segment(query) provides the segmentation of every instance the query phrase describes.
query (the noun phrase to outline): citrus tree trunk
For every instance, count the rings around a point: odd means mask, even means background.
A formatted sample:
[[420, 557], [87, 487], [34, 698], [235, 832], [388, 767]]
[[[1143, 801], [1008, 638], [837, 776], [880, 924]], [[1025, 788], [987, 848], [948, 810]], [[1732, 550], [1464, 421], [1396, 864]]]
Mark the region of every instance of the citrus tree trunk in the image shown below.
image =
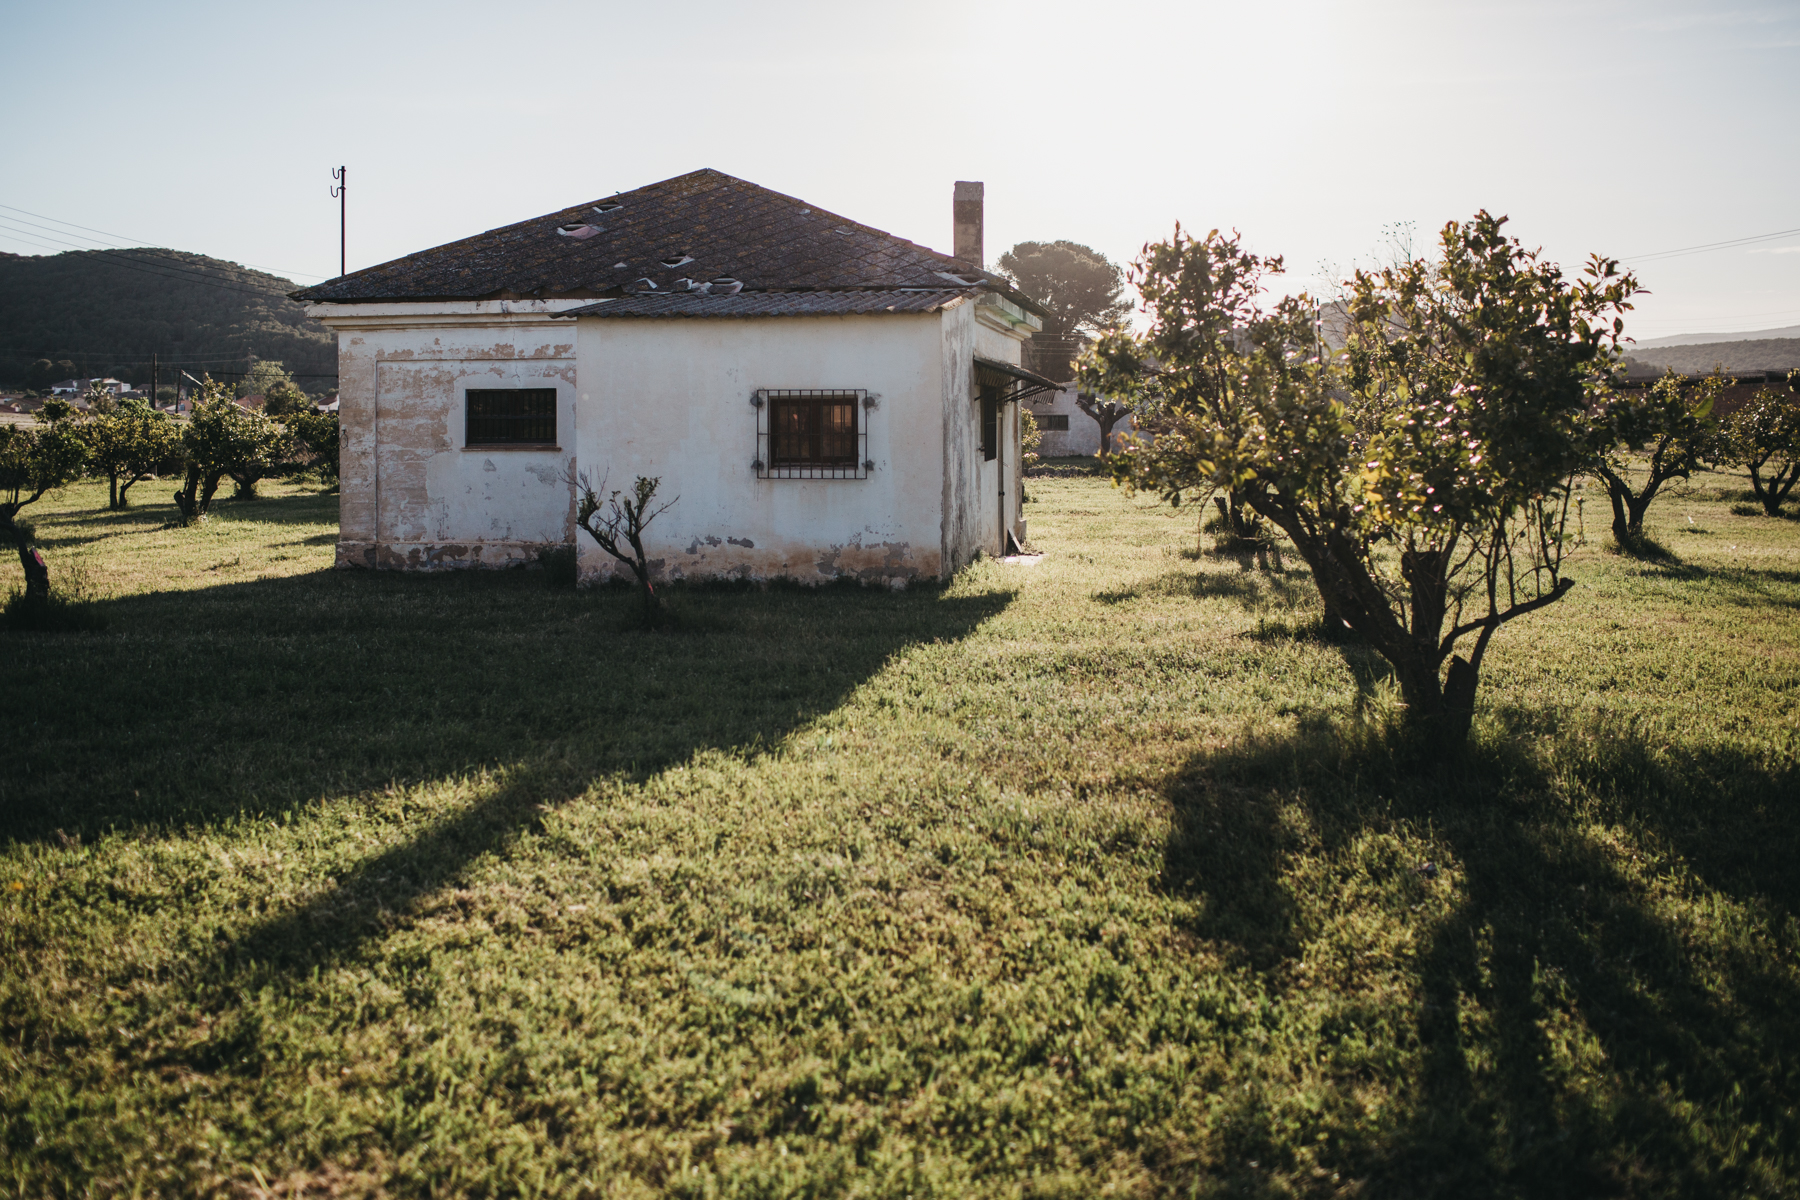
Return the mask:
[[29, 531], [15, 523], [14, 514], [0, 510], [0, 529], [15, 545], [26, 582], [25, 594], [28, 598], [39, 603], [49, 600], [50, 586], [47, 566], [40, 552], [32, 545]]
[[1405, 670], [1395, 668], [1406, 709], [1403, 726], [1408, 742], [1428, 759], [1446, 761], [1456, 757], [1466, 745], [1472, 724], [1474, 702], [1479, 679], [1479, 669], [1460, 656], [1453, 657], [1441, 681], [1434, 653], [1430, 662], [1414, 660]]
[[203, 473], [197, 465], [189, 464], [183, 488], [174, 494], [175, 503], [182, 515], [183, 524], [191, 524], [208, 516], [211, 503], [224, 473], [211, 471]]
[[1341, 634], [1347, 629], [1378, 652], [1393, 668], [1405, 707], [1401, 733], [1414, 753], [1427, 762], [1448, 763], [1460, 757], [1469, 738], [1485, 638], [1478, 641], [1470, 658], [1452, 657], [1446, 670], [1440, 641], [1449, 605], [1449, 575], [1452, 559], [1450, 550], [1408, 550], [1402, 555], [1401, 574], [1408, 591], [1406, 610], [1411, 628], [1399, 618], [1389, 594], [1366, 567], [1361, 549], [1343, 530], [1315, 526], [1267, 496], [1250, 496], [1249, 506], [1286, 532], [1312, 572], [1323, 601], [1329, 630]]
[[1643, 520], [1653, 494], [1647, 490], [1645, 494], [1633, 497], [1626, 489], [1609, 487], [1609, 496], [1613, 512], [1612, 533], [1616, 543], [1622, 548], [1629, 549], [1637, 545], [1643, 536]]
[[1664, 483], [1674, 478], [1687, 476], [1682, 469], [1670, 469], [1662, 462], [1660, 449], [1653, 458], [1650, 473], [1641, 490], [1634, 491], [1626, 479], [1603, 463], [1596, 472], [1606, 487], [1612, 511], [1612, 534], [1615, 542], [1621, 550], [1634, 554], [1643, 549], [1643, 526], [1645, 514]]
[[1764, 479], [1763, 470], [1769, 460], [1765, 458], [1758, 460], [1752, 460], [1748, 465], [1753, 492], [1768, 516], [1780, 516], [1780, 506], [1800, 479], [1800, 459], [1770, 472], [1768, 478]]

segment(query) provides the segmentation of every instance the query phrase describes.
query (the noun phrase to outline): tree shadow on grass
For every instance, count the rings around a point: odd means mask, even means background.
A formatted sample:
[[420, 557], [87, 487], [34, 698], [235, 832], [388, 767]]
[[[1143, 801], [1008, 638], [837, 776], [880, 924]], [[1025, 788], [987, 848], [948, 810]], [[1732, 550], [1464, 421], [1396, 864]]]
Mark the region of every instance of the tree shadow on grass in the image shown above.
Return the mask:
[[1094, 594], [1093, 599], [1104, 604], [1113, 605], [1154, 597], [1191, 598], [1224, 598], [1236, 601], [1249, 612], [1271, 607], [1288, 610], [1300, 607], [1316, 594], [1309, 574], [1254, 571], [1246, 568], [1236, 573], [1213, 571], [1172, 571], [1128, 588]]
[[1708, 588], [1708, 598], [1744, 607], [1769, 607], [1800, 608], [1800, 570], [1740, 567], [1710, 567], [1681, 562], [1659, 563], [1641, 563], [1640, 575], [1645, 578], [1704, 583]]
[[[1791, 760], [1728, 748], [1662, 749], [1627, 728], [1530, 729], [1515, 714], [1500, 714], [1459, 770], [1415, 774], [1381, 731], [1322, 724], [1197, 758], [1169, 786], [1175, 825], [1164, 854], [1163, 885], [1201, 900], [1193, 930], [1289, 994], [1286, 1012], [1334, 1002], [1306, 989], [1298, 962], [1329, 952], [1347, 919], [1418, 928], [1412, 995], [1388, 998], [1390, 1024], [1404, 1031], [1388, 1050], [1390, 1103], [1380, 1118], [1321, 1123], [1332, 1148], [1325, 1165], [1374, 1195], [1535, 1197], [1628, 1194], [1785, 1194], [1795, 1187], [1800, 1125], [1792, 1100], [1800, 1073], [1800, 991], [1792, 969], [1800, 844], [1800, 771]], [[1439, 847], [1445, 865], [1398, 864], [1415, 892], [1429, 870], [1446, 903], [1430, 918], [1410, 915], [1406, 887], [1371, 902], [1380, 884], [1359, 866], [1369, 834], [1396, 832]], [[1322, 856], [1347, 893], [1327, 898], [1296, 890], [1295, 862]], [[1370, 1083], [1364, 1065], [1332, 1082], [1347, 1095]]]
[[[63, 513], [56, 514], [54, 533], [47, 522], [39, 525], [36, 543], [47, 550], [78, 546], [118, 537], [153, 532], [163, 528], [176, 510], [170, 505], [154, 508], [135, 504], [123, 510], [102, 509], [74, 515]], [[28, 521], [33, 511], [27, 509], [24, 515]]]

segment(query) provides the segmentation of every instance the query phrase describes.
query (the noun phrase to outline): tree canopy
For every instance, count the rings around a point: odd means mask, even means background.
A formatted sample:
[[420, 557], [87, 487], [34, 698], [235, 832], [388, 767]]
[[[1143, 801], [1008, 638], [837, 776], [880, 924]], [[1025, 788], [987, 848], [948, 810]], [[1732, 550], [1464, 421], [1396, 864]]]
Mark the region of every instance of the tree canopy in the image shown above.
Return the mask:
[[1090, 335], [1098, 334], [1122, 321], [1131, 309], [1124, 297], [1125, 271], [1097, 251], [1073, 241], [1061, 240], [1049, 243], [1026, 241], [1017, 244], [999, 258], [1000, 272], [1049, 311], [1043, 330], [1026, 344], [1033, 367], [1058, 379], [1069, 377], [1069, 364]]
[[1084, 361], [1083, 383], [1109, 395], [1132, 398], [1158, 421], [1154, 443], [1129, 447], [1113, 459], [1116, 478], [1179, 502], [1184, 494], [1230, 490], [1290, 538], [1320, 588], [1328, 620], [1352, 630], [1393, 664], [1416, 745], [1431, 753], [1452, 752], [1466, 740], [1482, 658], [1501, 625], [1560, 599], [1572, 584], [1562, 573], [1572, 476], [1593, 460], [1591, 407], [1598, 403], [1636, 283], [1612, 261], [1593, 257], [1577, 280], [1501, 231], [1504, 219], [1484, 213], [1442, 229], [1437, 255], [1355, 274], [1346, 284], [1347, 345], [1330, 353], [1317, 335], [1317, 304], [1306, 296], [1269, 299], [1264, 284], [1283, 262], [1243, 250], [1236, 235], [1176, 236], [1146, 249], [1132, 273], [1153, 324], [1141, 339], [1116, 329]]
[[1800, 398], [1793, 390], [1800, 382], [1800, 370], [1790, 374], [1788, 390], [1765, 388], [1727, 421], [1724, 458], [1747, 469], [1755, 496], [1768, 516], [1778, 515], [1783, 502], [1800, 481]]
[[130, 486], [151, 476], [164, 464], [177, 459], [181, 452], [181, 429], [171, 416], [156, 411], [143, 399], [127, 398], [78, 425], [77, 432], [88, 448], [91, 467], [109, 478], [109, 508], [120, 509], [127, 507]]
[[1638, 555], [1655, 549], [1644, 537], [1642, 520], [1659, 490], [1673, 479], [1686, 479], [1720, 448], [1718, 424], [1712, 412], [1726, 381], [1719, 375], [1689, 381], [1669, 371], [1651, 387], [1615, 395], [1605, 407], [1594, 411], [1608, 423], [1595, 429], [1596, 457], [1591, 471], [1606, 487], [1613, 514], [1612, 532], [1620, 550]]
[[292, 435], [282, 423], [237, 405], [226, 385], [208, 379], [196, 394], [191, 416], [181, 435], [188, 468], [182, 489], [174, 495], [185, 524], [206, 520], [220, 480], [229, 475], [238, 481], [241, 494], [254, 495], [255, 481], [274, 473], [292, 449]]
[[26, 596], [35, 603], [47, 603], [50, 593], [48, 570], [40, 553], [34, 548], [31, 528], [19, 519], [19, 512], [51, 491], [78, 479], [87, 461], [87, 447], [68, 420], [42, 425], [0, 424], [0, 533], [14, 543], [26, 580]]

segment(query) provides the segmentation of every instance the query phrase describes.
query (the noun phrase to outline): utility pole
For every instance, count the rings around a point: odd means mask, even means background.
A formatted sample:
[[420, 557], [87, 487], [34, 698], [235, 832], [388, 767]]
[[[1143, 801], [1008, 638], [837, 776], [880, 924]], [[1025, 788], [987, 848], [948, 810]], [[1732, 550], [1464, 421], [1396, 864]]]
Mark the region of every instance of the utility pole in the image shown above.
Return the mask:
[[331, 195], [340, 200], [340, 277], [347, 275], [345, 248], [345, 228], [347, 180], [347, 166], [341, 166], [332, 172], [332, 177], [339, 182], [331, 188]]
[[151, 409], [156, 410], [159, 376], [159, 361], [157, 353], [153, 351], [152, 366], [152, 376], [150, 392]]

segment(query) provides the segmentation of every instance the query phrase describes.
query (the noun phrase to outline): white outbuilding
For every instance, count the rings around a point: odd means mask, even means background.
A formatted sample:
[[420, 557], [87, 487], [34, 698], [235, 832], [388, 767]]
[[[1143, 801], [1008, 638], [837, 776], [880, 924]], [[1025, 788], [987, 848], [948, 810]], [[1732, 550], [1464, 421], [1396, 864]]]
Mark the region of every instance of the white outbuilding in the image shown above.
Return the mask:
[[651, 527], [646, 542], [662, 578], [849, 579], [892, 585], [946, 578], [977, 555], [1006, 553], [1022, 540], [1018, 401], [1057, 385], [1020, 367], [1022, 343], [1041, 327], [1042, 307], [981, 267], [982, 185], [955, 185], [955, 255], [943, 254], [717, 171], [702, 170], [421, 252], [295, 293], [339, 338], [342, 441], [339, 565], [408, 569], [519, 565], [547, 546], [575, 543], [583, 579], [606, 577], [614, 565], [576, 525], [576, 479], [627, 491], [637, 476], [660, 478], [659, 498], [677, 500]]

